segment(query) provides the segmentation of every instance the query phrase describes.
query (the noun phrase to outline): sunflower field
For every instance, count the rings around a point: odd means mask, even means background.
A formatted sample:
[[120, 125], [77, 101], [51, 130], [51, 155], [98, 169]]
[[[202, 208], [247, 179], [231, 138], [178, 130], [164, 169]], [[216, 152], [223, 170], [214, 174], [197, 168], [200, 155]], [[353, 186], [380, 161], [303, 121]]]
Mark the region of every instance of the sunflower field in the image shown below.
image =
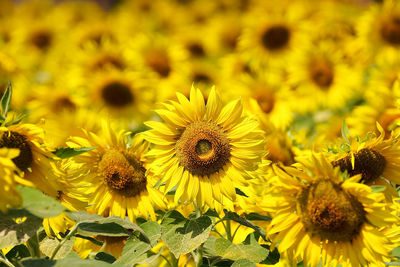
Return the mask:
[[126, 0], [112, 1], [0, 0], [0, 267], [153, 266], [173, 267], [228, 266], [240, 267], [267, 266], [331, 267], [338, 266], [400, 266], [400, 0], [217, 0]]

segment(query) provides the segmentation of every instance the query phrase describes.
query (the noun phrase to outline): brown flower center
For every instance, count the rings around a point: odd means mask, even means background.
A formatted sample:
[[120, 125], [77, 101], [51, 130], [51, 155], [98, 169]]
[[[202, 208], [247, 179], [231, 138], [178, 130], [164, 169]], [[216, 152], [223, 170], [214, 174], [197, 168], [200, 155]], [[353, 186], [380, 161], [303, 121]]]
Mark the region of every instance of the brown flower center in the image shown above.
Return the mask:
[[59, 113], [63, 111], [67, 111], [72, 112], [76, 110], [76, 105], [69, 97], [65, 96], [61, 96], [55, 100], [53, 104], [52, 109], [55, 113]]
[[229, 161], [231, 155], [230, 152], [230, 145], [226, 135], [220, 127], [212, 122], [197, 121], [191, 124], [186, 128], [178, 140], [175, 147], [177, 156], [182, 166], [194, 175], [206, 176], [217, 172], [223, 168]]
[[210, 84], [212, 80], [208, 74], [201, 72], [195, 72], [193, 76], [193, 81], [196, 83], [205, 83]]
[[50, 31], [42, 29], [44, 30], [38, 30], [33, 33], [30, 38], [30, 42], [39, 49], [43, 50], [49, 48], [52, 42], [52, 35]]
[[297, 196], [297, 210], [300, 215], [302, 221], [305, 225], [307, 230], [320, 236], [321, 240], [338, 241], [351, 241], [359, 232], [362, 225], [365, 221], [365, 212], [361, 203], [353, 196], [344, 191], [339, 185], [328, 179], [321, 179], [304, 188]]
[[261, 40], [262, 44], [266, 49], [271, 50], [278, 50], [284, 48], [289, 42], [290, 36], [290, 32], [288, 28], [284, 25], [274, 25], [274, 26], [267, 28], [263, 34], [262, 33]]
[[355, 161], [354, 162], [354, 170], [351, 163], [351, 155], [347, 155], [347, 156], [338, 160], [332, 162], [332, 166], [340, 166], [341, 172], [347, 171], [351, 177], [358, 174], [362, 174], [362, 181], [364, 181], [368, 184], [374, 181], [380, 177], [383, 173], [386, 165], [386, 159], [378, 152], [374, 150], [368, 148], [364, 148], [354, 154]]
[[118, 108], [119, 107], [124, 107], [134, 102], [134, 96], [129, 86], [121, 82], [117, 81], [114, 81], [107, 84], [102, 88], [101, 95], [105, 103], [110, 106]]
[[104, 178], [105, 183], [107, 184], [110, 189], [126, 197], [132, 197], [140, 194], [141, 192], [146, 190], [147, 179], [145, 175], [146, 169], [142, 166], [141, 162], [131, 155], [127, 154], [114, 150], [109, 150], [103, 155], [99, 164], [99, 169], [100, 173]]
[[205, 52], [203, 47], [202, 44], [194, 42], [193, 43], [189, 43], [187, 46], [187, 48], [190, 53], [192, 57], [203, 57], [205, 56]]
[[26, 171], [32, 165], [33, 161], [33, 156], [32, 151], [30, 145], [27, 140], [26, 136], [25, 136], [13, 131], [3, 132], [0, 138], [0, 148], [6, 147], [7, 148], [16, 148], [20, 150], [20, 155], [12, 160], [18, 168], [22, 171]]
[[400, 45], [400, 17], [395, 16], [390, 18], [389, 18], [382, 24], [380, 29], [380, 33], [383, 39], [387, 42], [392, 45]]
[[325, 60], [320, 60], [312, 63], [309, 70], [311, 79], [313, 80], [316, 85], [323, 89], [327, 88], [332, 85], [334, 78], [334, 71], [333, 67], [331, 63]]
[[167, 54], [163, 51], [161, 50], [154, 50], [152, 51], [146, 55], [145, 59], [147, 63], [147, 65], [160, 75], [160, 76], [164, 78], [168, 77], [171, 71], [170, 61]]

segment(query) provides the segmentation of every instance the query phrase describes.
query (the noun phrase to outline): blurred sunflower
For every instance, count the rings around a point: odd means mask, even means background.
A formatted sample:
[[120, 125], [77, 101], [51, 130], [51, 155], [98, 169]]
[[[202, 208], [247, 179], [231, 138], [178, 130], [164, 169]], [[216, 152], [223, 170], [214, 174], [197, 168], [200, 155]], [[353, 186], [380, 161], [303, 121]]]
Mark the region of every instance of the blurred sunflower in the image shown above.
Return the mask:
[[305, 34], [307, 27], [306, 7], [305, 2], [300, 1], [283, 3], [276, 5], [271, 2], [260, 1], [255, 4], [244, 19], [244, 25], [243, 32], [239, 39], [239, 51], [246, 54], [252, 59], [252, 63], [258, 66], [267, 64], [274, 65], [281, 65], [285, 62], [285, 58], [289, 56], [295, 47], [302, 46], [307, 42], [307, 38], [305, 38]]
[[154, 148], [149, 152], [149, 156], [154, 157], [152, 167], [160, 178], [161, 185], [165, 182], [165, 194], [176, 186], [175, 201], [190, 202], [194, 199], [201, 208], [205, 203], [210, 207], [214, 207], [214, 201], [222, 202], [222, 195], [231, 200], [236, 199], [235, 184], [246, 184], [246, 180], [250, 179], [248, 172], [256, 169], [264, 154], [263, 132], [258, 129], [258, 122], [253, 118], [242, 115], [243, 111], [241, 100], [235, 100], [223, 107], [215, 88], [211, 89], [206, 105], [202, 94], [199, 89], [191, 88], [190, 95], [190, 101], [180, 93], [176, 93], [179, 102], [173, 101], [163, 104], [165, 108], [156, 111], [164, 122], [153, 121], [145, 123], [151, 130], [144, 132], [145, 139], [155, 144]]
[[149, 149], [149, 144], [143, 140], [140, 136], [136, 136], [128, 146], [127, 141], [127, 136], [130, 132], [120, 131], [117, 134], [109, 124], [103, 121], [102, 130], [98, 135], [85, 131], [85, 137], [72, 137], [67, 144], [71, 147], [93, 147], [93, 150], [77, 156], [73, 158], [74, 163], [70, 167], [76, 170], [77, 177], [83, 180], [88, 184], [87, 188], [88, 202], [89, 206], [88, 211], [94, 213], [104, 216], [119, 216], [123, 218], [128, 217], [131, 221], [135, 221], [137, 217], [156, 219], [155, 208], [165, 208], [165, 204], [161, 193], [153, 187], [155, 181], [148, 169], [144, 156], [145, 152]]
[[395, 0], [386, 0], [381, 4], [375, 3], [371, 4], [369, 8], [360, 19], [358, 25], [358, 32], [360, 39], [359, 41], [366, 47], [365, 52], [369, 54], [372, 59], [377, 53], [390, 53], [391, 55], [395, 55], [400, 47], [400, 4]]
[[342, 55], [334, 43], [328, 42], [322, 42], [315, 45], [305, 46], [301, 49], [296, 50], [296, 54], [292, 58], [288, 68], [288, 82], [294, 89], [292, 99], [297, 102], [300, 97], [303, 104], [296, 107], [300, 112], [309, 111], [313, 111], [320, 107], [336, 109], [344, 106], [346, 102], [358, 95], [361, 82], [361, 76], [356, 69], [351, 69], [343, 60]]
[[394, 225], [399, 219], [388, 211], [394, 211], [393, 205], [385, 202], [383, 193], [373, 193], [371, 188], [366, 185], [358, 183], [360, 176], [356, 176], [346, 180], [340, 175], [339, 168], [335, 168], [323, 157], [314, 157], [312, 169], [301, 170], [291, 167], [273, 167], [276, 175], [270, 182], [272, 189], [267, 200], [261, 205], [271, 212], [273, 218], [267, 230], [273, 243], [278, 245], [279, 252], [290, 260], [292, 264], [303, 261], [305, 266], [315, 267], [320, 263], [324, 266], [335, 266], [340, 264], [346, 266], [375, 265], [379, 266], [390, 260], [390, 251], [398, 245], [385, 231], [399, 231]]

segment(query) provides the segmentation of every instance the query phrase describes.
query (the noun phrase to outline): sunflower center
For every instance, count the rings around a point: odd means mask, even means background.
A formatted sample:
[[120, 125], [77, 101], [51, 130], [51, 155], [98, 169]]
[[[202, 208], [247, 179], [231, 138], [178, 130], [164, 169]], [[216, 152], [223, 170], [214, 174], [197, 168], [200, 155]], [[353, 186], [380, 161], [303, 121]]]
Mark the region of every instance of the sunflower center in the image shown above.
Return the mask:
[[327, 88], [333, 83], [334, 77], [334, 72], [332, 64], [331, 65], [328, 61], [322, 60], [324, 61], [319, 61], [313, 62], [313, 63], [310, 67], [310, 76], [314, 83], [321, 88]]
[[205, 56], [205, 52], [203, 46], [199, 43], [195, 43], [195, 42], [187, 45], [187, 48], [191, 55], [191, 56], [196, 57], [201, 57]]
[[128, 154], [125, 154], [115, 150], [110, 150], [103, 155], [101, 160], [99, 164], [99, 169], [101, 174], [104, 178], [105, 182], [110, 189], [126, 197], [132, 197], [138, 195], [143, 191], [146, 190], [146, 186], [147, 180], [145, 175], [146, 169], [142, 165], [135, 157]]
[[211, 122], [198, 121], [191, 124], [186, 128], [177, 142], [175, 147], [177, 156], [182, 166], [194, 175], [206, 176], [217, 172], [223, 168], [229, 161], [231, 155], [230, 152], [230, 146], [229, 141], [226, 135], [219, 126]]
[[193, 81], [196, 83], [207, 83], [207, 84], [211, 83], [211, 79], [212, 80], [210, 77], [210, 76], [205, 73], [199, 72], [195, 72], [197, 73], [194, 73], [193, 77]]
[[147, 63], [147, 65], [160, 75], [162, 78], [168, 77], [171, 71], [171, 68], [169, 59], [166, 53], [162, 51], [155, 50], [153, 51], [152, 51], [148, 54], [147, 55], [145, 59]]
[[8, 131], [10, 132], [5, 132], [1, 135], [0, 142], [0, 148], [4, 147], [9, 148], [16, 148], [20, 150], [20, 152], [19, 156], [13, 159], [14, 164], [22, 171], [25, 171], [32, 165], [33, 161], [33, 154], [30, 146], [25, 136], [13, 131]]
[[353, 196], [344, 191], [339, 185], [328, 179], [322, 179], [315, 182], [302, 190], [297, 197], [297, 210], [300, 215], [302, 221], [305, 225], [307, 230], [320, 236], [322, 240], [337, 241], [350, 241], [358, 234], [362, 225], [365, 221], [365, 212], [361, 203]]
[[374, 150], [368, 148], [364, 148], [354, 154], [355, 161], [354, 162], [354, 170], [351, 163], [351, 155], [347, 155], [347, 156], [338, 160], [332, 162], [332, 166], [340, 166], [340, 169], [342, 172], [347, 171], [351, 177], [358, 174], [362, 174], [362, 180], [368, 184], [374, 181], [380, 177], [383, 173], [386, 165], [386, 159], [378, 152]]
[[129, 86], [123, 83], [116, 81], [114, 81], [104, 86], [101, 92], [101, 95], [106, 104], [113, 107], [124, 107], [130, 104], [134, 101], [134, 97]]
[[262, 34], [261, 39], [262, 44], [266, 49], [271, 50], [278, 50], [284, 47], [288, 44], [290, 37], [290, 32], [286, 26], [282, 25], [276, 25], [266, 29], [264, 33]]
[[69, 111], [71, 112], [76, 110], [76, 105], [69, 97], [65, 96], [61, 96], [55, 100], [53, 106], [53, 110], [55, 113], [59, 113], [63, 111]]
[[30, 40], [33, 45], [42, 50], [46, 49], [51, 45], [52, 41], [52, 36], [50, 32], [46, 30], [39, 30], [35, 32], [32, 35]]
[[392, 17], [382, 24], [380, 31], [381, 35], [384, 40], [390, 44], [395, 45], [400, 45], [400, 17]]

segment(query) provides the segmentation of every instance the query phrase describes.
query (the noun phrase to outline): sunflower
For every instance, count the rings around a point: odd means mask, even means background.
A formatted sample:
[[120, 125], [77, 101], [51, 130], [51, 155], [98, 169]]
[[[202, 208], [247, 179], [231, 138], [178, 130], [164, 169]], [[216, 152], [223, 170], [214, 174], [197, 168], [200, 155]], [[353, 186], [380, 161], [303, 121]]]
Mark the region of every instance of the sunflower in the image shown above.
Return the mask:
[[221, 202], [224, 196], [231, 200], [236, 199], [235, 184], [244, 184], [251, 177], [248, 172], [256, 169], [264, 154], [263, 132], [258, 129], [258, 122], [253, 118], [242, 115], [243, 111], [241, 101], [235, 100], [223, 107], [215, 88], [211, 89], [206, 105], [202, 94], [199, 89], [191, 88], [190, 95], [190, 101], [180, 93], [176, 93], [179, 102], [171, 101], [164, 104], [164, 109], [155, 110], [164, 122], [153, 121], [144, 123], [152, 129], [144, 133], [145, 138], [156, 146], [149, 152], [149, 156], [154, 157], [152, 166], [159, 176], [161, 184], [165, 183], [165, 194], [176, 186], [174, 201], [190, 202], [195, 200], [201, 208], [205, 203], [210, 207], [214, 207], [214, 200]]
[[382, 177], [396, 184], [400, 184], [400, 172], [399, 168], [400, 162], [400, 144], [397, 137], [391, 136], [385, 140], [385, 131], [378, 123], [377, 126], [380, 135], [366, 140], [358, 140], [350, 144], [350, 151], [347, 153], [339, 153], [333, 156], [332, 165], [340, 167], [341, 171], [347, 171], [350, 176], [361, 174], [361, 180], [367, 184], [371, 184], [381, 177]]
[[4, 126], [0, 127], [0, 148], [12, 148], [19, 149], [20, 152], [18, 156], [12, 159], [19, 171], [23, 173], [23, 179], [45, 193], [55, 198], [58, 195], [54, 185], [54, 179], [52, 179], [52, 172], [51, 161], [55, 157], [45, 145], [44, 140], [44, 132], [42, 128], [36, 125], [32, 124], [19, 123], [8, 127]]
[[304, 45], [307, 41], [306, 34], [308, 21], [306, 19], [305, 5], [303, 5], [298, 2], [289, 2], [278, 6], [268, 2], [262, 1], [255, 5], [244, 21], [244, 25], [242, 34], [239, 39], [239, 51], [246, 54], [251, 58], [255, 65], [259, 65], [270, 64], [274, 65], [278, 64], [281, 65], [285, 58], [289, 57], [294, 48], [300, 45]]
[[400, 48], [400, 6], [397, 0], [387, 0], [380, 4], [375, 3], [370, 5], [370, 7], [360, 19], [357, 28], [361, 43], [364, 43], [366, 47], [365, 51], [369, 54], [372, 59], [376, 54], [389, 53], [393, 56], [398, 53], [398, 49]]
[[16, 181], [17, 175], [15, 174], [18, 170], [13, 161], [14, 158], [18, 157], [19, 153], [18, 149], [0, 148], [0, 167], [1, 165], [0, 172], [1, 181], [0, 192], [0, 211], [4, 213], [7, 211], [7, 207], [11, 206], [15, 207], [22, 204], [22, 199], [19, 193], [16, 188]]
[[330, 42], [321, 42], [317, 44], [308, 46], [303, 46], [303, 49], [298, 49], [291, 60], [288, 69], [288, 82], [294, 89], [292, 99], [297, 102], [299, 98], [303, 98], [303, 103], [296, 108], [301, 112], [313, 110], [319, 107], [330, 108], [336, 109], [344, 106], [346, 102], [353, 98], [359, 94], [358, 89], [361, 85], [361, 76], [358, 71], [351, 68], [342, 60], [343, 56], [334, 43]]
[[344, 180], [338, 168], [334, 168], [324, 157], [313, 157], [313, 168], [300, 170], [292, 167], [273, 166], [276, 176], [271, 181], [272, 191], [262, 206], [271, 212], [273, 218], [267, 231], [273, 243], [278, 245], [278, 250], [294, 264], [303, 260], [305, 266], [315, 267], [319, 262], [324, 266], [335, 266], [339, 264], [343, 266], [375, 265], [379, 266], [390, 260], [390, 251], [398, 245], [385, 232], [399, 229], [393, 225], [398, 222], [398, 218], [387, 211], [394, 211], [393, 204], [385, 202], [383, 193], [373, 193], [369, 186], [358, 183], [360, 175]]
[[128, 147], [127, 142], [127, 132], [121, 131], [117, 133], [110, 127], [109, 123], [102, 122], [102, 131], [97, 135], [93, 133], [85, 131], [85, 137], [73, 137], [66, 143], [71, 147], [91, 147], [96, 148], [73, 158], [74, 164], [69, 165], [73, 172], [74, 168], [77, 174], [76, 179], [79, 177], [88, 184], [87, 188], [88, 202], [89, 206], [88, 211], [94, 213], [107, 217], [112, 216], [129, 217], [130, 221], [135, 221], [137, 216], [156, 220], [155, 208], [165, 208], [163, 196], [159, 191], [153, 188], [153, 180], [151, 172], [147, 171], [147, 162], [145, 162], [144, 154], [149, 149], [149, 144], [140, 137], [136, 135]]

